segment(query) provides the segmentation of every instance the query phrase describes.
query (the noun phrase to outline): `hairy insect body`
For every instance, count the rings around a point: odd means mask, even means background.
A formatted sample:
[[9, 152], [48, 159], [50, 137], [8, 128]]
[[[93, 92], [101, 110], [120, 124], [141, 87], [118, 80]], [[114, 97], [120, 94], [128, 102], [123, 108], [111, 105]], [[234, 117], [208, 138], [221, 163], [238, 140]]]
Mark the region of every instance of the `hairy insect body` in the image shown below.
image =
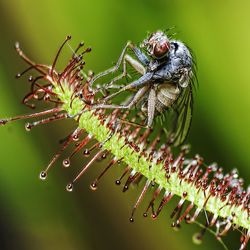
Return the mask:
[[192, 57], [188, 49], [182, 42], [178, 41], [174, 41], [170, 42], [170, 49], [169, 53], [168, 60], [164, 61], [157, 69], [154, 74], [153, 78], [156, 80], [161, 81], [170, 81], [177, 84], [183, 85], [184, 80], [185, 81], [187, 85], [188, 84], [192, 75], [192, 68], [193, 66]]
[[[152, 77], [156, 94], [156, 100], [155, 107], [159, 114], [160, 114], [173, 105], [180, 95], [183, 88], [186, 88], [190, 82], [190, 78], [192, 77], [192, 65], [191, 54], [187, 48], [182, 42], [178, 41], [171, 41], [170, 44], [169, 59], [160, 64]], [[154, 63], [150, 64], [154, 66]]]
[[179, 87], [172, 83], [165, 83], [157, 86], [156, 95], [157, 99], [156, 104], [156, 110], [160, 113], [161, 113], [167, 109], [169, 107], [177, 100], [179, 95], [180, 95], [180, 91]]
[[[120, 90], [113, 93], [109, 94], [102, 99], [97, 104], [92, 106], [93, 109], [100, 108], [133, 109], [131, 108], [140, 106], [142, 111], [146, 116], [147, 127], [152, 127], [156, 116], [163, 113], [171, 107], [175, 113], [172, 117], [168, 117], [168, 120], [172, 120], [173, 126], [174, 140], [176, 145], [181, 144], [185, 139], [188, 133], [191, 124], [193, 97], [192, 96], [192, 80], [194, 73], [194, 65], [193, 58], [187, 46], [183, 43], [179, 41], [169, 39], [167, 35], [161, 31], [157, 31], [144, 40], [141, 46], [142, 50], [134, 45], [129, 41], [124, 48], [116, 66], [98, 74], [92, 80], [91, 85], [99, 78], [110, 73], [117, 71], [122, 64], [123, 70], [122, 74], [112, 79], [110, 83], [104, 86], [105, 89], [119, 88], [114, 83], [120, 80], [127, 75], [127, 64], [133, 67], [142, 76], [137, 79], [124, 86], [120, 86]], [[133, 94], [135, 89], [137, 91], [127, 104], [117, 105], [109, 102], [113, 97], [125, 91], [132, 91]], [[128, 48], [132, 50], [137, 60], [125, 53]]]

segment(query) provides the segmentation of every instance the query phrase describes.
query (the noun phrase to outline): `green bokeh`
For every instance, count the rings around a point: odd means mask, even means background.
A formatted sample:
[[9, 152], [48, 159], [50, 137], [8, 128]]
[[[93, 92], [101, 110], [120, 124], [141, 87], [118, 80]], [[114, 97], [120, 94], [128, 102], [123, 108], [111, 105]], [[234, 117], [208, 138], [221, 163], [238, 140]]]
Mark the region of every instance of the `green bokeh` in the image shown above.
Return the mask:
[[[28, 55], [38, 62], [50, 64], [60, 43], [68, 33], [73, 37], [72, 45], [76, 44], [83, 39], [87, 44], [92, 46], [93, 52], [86, 57], [87, 67], [97, 72], [109, 67], [118, 57], [127, 40], [138, 42], [145, 38], [146, 32], [175, 26], [178, 33], [177, 37], [186, 42], [194, 51], [197, 59], [199, 86], [195, 96], [194, 118], [189, 140], [192, 145], [192, 152], [201, 154], [209, 162], [216, 161], [228, 171], [236, 167], [248, 185], [250, 178], [249, 162], [250, 136], [250, 80], [249, 69], [250, 47], [249, 17], [250, 2], [246, 0], [210, 1], [186, 0], [168, 1], [155, 1], [151, 0], [139, 1], [96, 0], [88, 1], [64, 1], [0, 0], [0, 30], [1, 34], [0, 59], [0, 117], [30, 112], [20, 105], [20, 100], [29, 89], [25, 79], [15, 80], [14, 75], [25, 67], [13, 49], [14, 42], [18, 40]], [[150, 197], [143, 204], [137, 215], [135, 223], [130, 224], [128, 220], [131, 207], [138, 194], [136, 189], [124, 194], [114, 184], [114, 180], [121, 174], [121, 169], [114, 170], [104, 178], [97, 193], [90, 193], [88, 185], [100, 171], [100, 165], [96, 165], [81, 181], [73, 194], [64, 192], [65, 185], [85, 162], [83, 158], [75, 161], [72, 169], [64, 171], [59, 162], [52, 171], [47, 182], [43, 183], [38, 180], [37, 175], [57, 149], [58, 139], [64, 137], [74, 124], [61, 122], [36, 129], [28, 134], [23, 130], [24, 122], [16, 122], [0, 129], [1, 166], [0, 183], [0, 196], [2, 201], [0, 212], [1, 241], [4, 249], [149, 249], [165, 249], [178, 250], [223, 248], [211, 235], [207, 234], [201, 246], [193, 245], [191, 238], [197, 227], [184, 225], [178, 233], [170, 228], [169, 214], [172, 209], [166, 209], [157, 221], [141, 218], [142, 211]], [[239, 245], [239, 235], [234, 233], [225, 239], [230, 249], [236, 249]]]

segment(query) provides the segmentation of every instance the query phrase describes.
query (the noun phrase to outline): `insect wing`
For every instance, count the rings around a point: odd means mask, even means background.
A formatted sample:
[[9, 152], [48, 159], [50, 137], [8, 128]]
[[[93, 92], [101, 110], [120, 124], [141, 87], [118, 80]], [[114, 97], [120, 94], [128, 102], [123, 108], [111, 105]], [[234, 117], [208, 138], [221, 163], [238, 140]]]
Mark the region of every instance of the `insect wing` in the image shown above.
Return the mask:
[[183, 143], [187, 136], [189, 132], [192, 119], [193, 105], [193, 98], [192, 87], [190, 84], [188, 87], [184, 89], [175, 106], [174, 109], [176, 113], [176, 118], [174, 122], [173, 123], [173, 127], [172, 140], [175, 146], [177, 146]]

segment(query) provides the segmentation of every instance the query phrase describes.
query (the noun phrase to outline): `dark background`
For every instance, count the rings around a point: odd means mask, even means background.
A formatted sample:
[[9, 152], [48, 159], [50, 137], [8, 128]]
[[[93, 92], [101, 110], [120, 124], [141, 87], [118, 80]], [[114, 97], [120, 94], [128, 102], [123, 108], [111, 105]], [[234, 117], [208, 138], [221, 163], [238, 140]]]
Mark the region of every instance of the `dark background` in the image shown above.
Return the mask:
[[[15, 41], [19, 41], [26, 53], [37, 62], [51, 64], [58, 47], [68, 33], [72, 35], [72, 46], [83, 40], [93, 47], [93, 52], [86, 57], [87, 67], [98, 72], [110, 66], [118, 57], [127, 40], [139, 42], [145, 38], [147, 32], [176, 26], [177, 37], [187, 43], [193, 50], [197, 56], [199, 88], [195, 95], [194, 120], [188, 141], [192, 144], [192, 154], [198, 153], [204, 157], [207, 163], [215, 161], [227, 171], [236, 167], [248, 186], [250, 177], [249, 162], [249, 150], [250, 146], [249, 131], [250, 120], [249, 113], [250, 104], [249, 69], [250, 47], [249, 16], [250, 2], [246, 0], [212, 1], [185, 0], [169, 1], [155, 1], [151, 0], [139, 1], [96, 0], [88, 1], [64, 1], [0, 0], [0, 114], [1, 118], [31, 111], [20, 105], [20, 101], [29, 88], [25, 78], [17, 81], [14, 77], [17, 72], [23, 70], [25, 66], [13, 49]], [[57, 149], [59, 139], [67, 135], [73, 124], [61, 122], [36, 128], [27, 134], [23, 128], [25, 122], [21, 121], [0, 128], [0, 148], [1, 152], [0, 194], [1, 202], [0, 211], [1, 249], [89, 249], [169, 249], [173, 250], [204, 249], [223, 249], [211, 234], [207, 234], [202, 245], [198, 246], [192, 243], [192, 235], [199, 229], [195, 226], [184, 226], [178, 233], [171, 229], [169, 216], [171, 209], [165, 209], [158, 220], [143, 219], [141, 215], [150, 197], [148, 196], [137, 213], [134, 224], [128, 222], [130, 210], [140, 190], [134, 189], [124, 195], [120, 188], [115, 186], [114, 181], [122, 170], [118, 168], [110, 172], [102, 182], [98, 191], [94, 193], [89, 190], [89, 184], [100, 171], [101, 165], [96, 165], [82, 179], [73, 193], [65, 193], [65, 185], [84, 163], [84, 158], [79, 157], [70, 170], [62, 170], [60, 161], [51, 172], [47, 182], [41, 182], [37, 176]], [[234, 232], [224, 239], [230, 250], [239, 247], [239, 233]]]

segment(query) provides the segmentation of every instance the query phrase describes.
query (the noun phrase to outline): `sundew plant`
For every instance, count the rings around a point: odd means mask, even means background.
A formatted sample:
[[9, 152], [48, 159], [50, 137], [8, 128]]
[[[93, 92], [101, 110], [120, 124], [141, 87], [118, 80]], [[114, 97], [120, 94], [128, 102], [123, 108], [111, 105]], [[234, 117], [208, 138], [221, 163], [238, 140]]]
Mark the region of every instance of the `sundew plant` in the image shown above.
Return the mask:
[[[134, 222], [136, 213], [140, 213], [137, 209], [150, 188], [154, 190], [153, 195], [143, 214], [144, 217], [157, 218], [162, 210], [175, 195], [179, 200], [170, 216], [173, 228], [179, 228], [183, 222], [189, 224], [195, 223], [200, 225], [201, 231], [194, 236], [194, 242], [201, 242], [206, 231], [210, 232], [221, 242], [222, 246], [226, 248], [222, 240], [223, 236], [227, 235], [228, 231], [233, 230], [240, 232], [239, 250], [247, 249], [247, 245], [250, 235], [249, 203], [250, 195], [250, 188], [245, 189], [243, 179], [239, 177], [237, 168], [228, 173], [214, 163], [208, 165], [199, 154], [189, 157], [189, 146], [185, 145], [177, 147], [163, 139], [162, 129], [155, 131], [154, 127], [148, 128], [137, 124], [141, 113], [136, 113], [132, 110], [113, 109], [109, 110], [102, 108], [92, 109], [93, 103], [100, 99], [101, 88], [97, 90], [91, 87], [90, 83], [93, 78], [93, 73], [85, 73], [84, 68], [85, 63], [84, 58], [85, 54], [90, 52], [91, 48], [85, 48], [83, 42], [76, 48], [69, 59], [67, 64], [62, 70], [58, 71], [57, 64], [62, 48], [72, 38], [68, 36], [59, 49], [51, 66], [34, 62], [25, 55], [17, 42], [16, 51], [28, 66], [26, 70], [17, 74], [17, 78], [32, 72], [32, 76], [29, 76], [30, 91], [23, 99], [23, 103], [32, 109], [36, 109], [36, 102], [44, 102], [44, 109], [27, 115], [21, 115], [11, 118], [1, 118], [0, 124], [8, 126], [9, 122], [24, 119], [36, 119], [25, 124], [25, 129], [29, 131], [37, 126], [65, 119], [75, 119], [75, 129], [66, 138], [61, 141], [61, 147], [40, 174], [40, 180], [46, 180], [53, 167], [60, 161], [65, 168], [72, 167], [71, 160], [81, 152], [90, 159], [66, 186], [66, 190], [71, 192], [77, 188], [77, 183], [94, 163], [106, 159], [108, 163], [99, 175], [89, 186], [93, 191], [97, 190], [100, 179], [109, 171], [118, 166], [124, 169], [122, 176], [116, 180], [116, 185], [123, 185], [123, 192], [127, 191], [132, 185], [142, 182], [143, 186], [133, 207], [129, 221]], [[59, 157], [71, 144], [75, 147], [64, 160]], [[205, 217], [204, 224], [200, 222], [200, 217]]]

